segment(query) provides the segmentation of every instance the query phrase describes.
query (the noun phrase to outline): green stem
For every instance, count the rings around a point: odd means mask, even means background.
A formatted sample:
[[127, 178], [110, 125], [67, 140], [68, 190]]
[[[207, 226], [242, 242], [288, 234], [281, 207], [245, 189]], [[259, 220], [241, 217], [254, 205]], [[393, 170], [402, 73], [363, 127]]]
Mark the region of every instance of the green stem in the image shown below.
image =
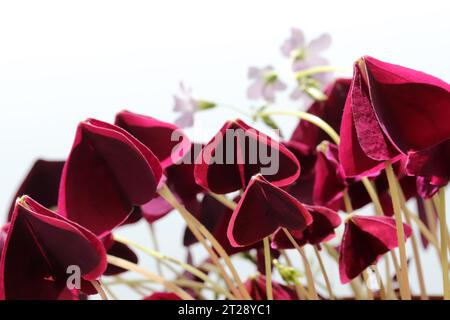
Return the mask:
[[372, 290], [370, 287], [369, 282], [369, 277], [366, 269], [362, 272], [362, 276], [366, 287], [366, 299], [369, 300], [374, 300], [374, 298]]
[[391, 163], [388, 161], [385, 162], [385, 168], [388, 180], [389, 188], [391, 195], [397, 232], [397, 239], [400, 257], [400, 275], [399, 273], [400, 291], [403, 300], [411, 300], [411, 295], [409, 286], [408, 271], [408, 266], [406, 254], [405, 240], [405, 236], [404, 229], [401, 212], [401, 208], [397, 180], [394, 173]]
[[119, 300], [118, 296], [113, 292], [111, 288], [109, 288], [109, 285], [105, 284], [103, 284], [103, 288], [109, 297], [111, 297], [111, 300]]
[[102, 299], [103, 300], [108, 300], [108, 298], [101, 284], [100, 280], [94, 280], [89, 282], [91, 282], [91, 283], [94, 287]]
[[320, 118], [312, 114], [306, 112], [293, 110], [273, 110], [271, 111], [262, 111], [259, 116], [282, 115], [289, 116], [294, 116], [300, 119], [311, 123], [315, 125], [327, 133], [337, 145], [340, 143], [340, 138], [337, 132], [327, 123]]
[[386, 300], [387, 299], [387, 295], [384, 284], [382, 280], [382, 278], [377, 266], [375, 264], [372, 268], [375, 273], [376, 278], [379, 288], [380, 296], [382, 300]]
[[[157, 192], [180, 213], [197, 239], [204, 247], [208, 252], [213, 261], [219, 269], [227, 284], [235, 296], [241, 296], [246, 300], [252, 300], [229, 256], [220, 244], [204, 225], [199, 222], [177, 199], [171, 191], [166, 185], [163, 185], [161, 189]], [[216, 252], [223, 258], [224, 261], [231, 273], [237, 284], [237, 290], [228, 275], [221, 265]], [[206, 242], [207, 239], [215, 250], [215, 251], [210, 248]]]
[[[420, 291], [420, 295], [422, 300], [428, 300], [428, 295], [427, 297], [424, 275], [421, 262], [419, 250], [415, 233], [413, 232], [411, 236], [411, 243], [416, 269], [419, 285]], [[400, 197], [401, 205], [404, 215], [406, 222], [411, 226], [411, 218], [412, 214], [408, 208], [407, 209], [406, 200], [404, 194], [400, 185], [400, 183], [397, 183]]]
[[343, 195], [344, 203], [346, 210], [348, 214], [348, 215], [346, 218], [346, 220], [351, 219], [352, 216], [354, 215], [351, 200], [348, 194], [347, 190], [344, 190]]
[[153, 281], [159, 284], [164, 286], [167, 290], [176, 294], [184, 300], [194, 300], [192, 296], [188, 294], [185, 290], [153, 273], [140, 267], [139, 266], [124, 259], [109, 255], [107, 255], [107, 260], [109, 264], [128, 270], [133, 271], [140, 274], [148, 279]]
[[334, 295], [330, 280], [329, 279], [325, 266], [321, 257], [320, 250], [319, 252], [318, 245], [315, 245], [313, 246], [315, 254], [319, 263], [319, 266], [323, 276], [324, 280], [329, 296], [330, 299], [333, 300], [335, 299], [335, 295]]
[[218, 201], [230, 209], [234, 211], [236, 209], [237, 205], [234, 201], [227, 198], [226, 196], [218, 194], [211, 192], [209, 192], [209, 196], [210, 195]]
[[375, 211], [380, 216], [384, 215], [382, 206], [377, 193], [376, 189], [369, 179], [367, 177], [363, 177], [362, 180], [361, 180], [370, 197], [372, 202], [374, 203]]
[[297, 81], [304, 77], [316, 75], [317, 74], [335, 72], [343, 72], [352, 71], [347, 68], [325, 65], [323, 66], [319, 66], [313, 67], [297, 72], [295, 77]]
[[300, 247], [296, 241], [290, 233], [288, 229], [284, 228], [282, 228], [283, 231], [288, 238], [292, 245], [293, 245], [300, 255], [303, 262], [305, 268], [305, 272], [307, 280], [308, 288], [310, 295], [314, 300], [318, 300], [317, 290], [316, 290], [314, 278], [311, 268], [310, 264], [302, 247]]
[[267, 299], [269, 300], [273, 300], [272, 281], [272, 275], [271, 277], [272, 269], [271, 257], [270, 248], [270, 242], [269, 237], [265, 237], [263, 240], [264, 249], [265, 267], [266, 287]]
[[161, 253], [154, 250], [149, 249], [139, 244], [132, 241], [116, 235], [115, 234], [114, 239], [119, 242], [136, 248], [140, 250], [161, 262], [170, 262], [175, 264], [193, 275], [194, 275], [212, 286], [216, 291], [221, 293], [225, 295], [229, 299], [234, 300], [237, 298], [229, 292], [225, 290], [219, 285], [211, 280], [205, 273], [191, 265], [183, 262], [171, 257], [165, 255]]
[[[159, 245], [156, 234], [156, 229], [153, 223], [149, 223], [150, 237], [155, 251], [160, 251], [159, 246]], [[162, 276], [163, 276], [163, 271], [161, 265], [161, 260], [158, 260], [156, 261], [157, 265], [157, 270], [159, 275]]]

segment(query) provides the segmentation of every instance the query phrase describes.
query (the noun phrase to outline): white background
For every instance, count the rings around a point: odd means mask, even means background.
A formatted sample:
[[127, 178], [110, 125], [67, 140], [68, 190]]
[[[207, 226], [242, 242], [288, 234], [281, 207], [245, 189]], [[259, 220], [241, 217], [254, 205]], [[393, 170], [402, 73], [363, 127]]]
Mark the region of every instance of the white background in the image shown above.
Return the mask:
[[[450, 1], [323, 1], [319, 0], [303, 1], [110, 1], [15, 1], [0, 1], [0, 137], [1, 155], [0, 178], [0, 217], [4, 217], [16, 188], [35, 158], [62, 159], [66, 157], [70, 149], [77, 122], [91, 116], [112, 122], [115, 113], [124, 108], [168, 120], [174, 120], [172, 95], [178, 91], [178, 81], [183, 80], [192, 87], [198, 96], [246, 108], [249, 104], [245, 97], [247, 68], [251, 65], [262, 66], [269, 64], [282, 65], [286, 69], [287, 62], [281, 57], [279, 47], [294, 26], [303, 29], [310, 38], [327, 31], [333, 36], [333, 47], [325, 53], [333, 65], [351, 67], [353, 61], [364, 54], [425, 71], [450, 81], [450, 27], [449, 18]], [[173, 214], [158, 225], [163, 251], [181, 257], [178, 247], [181, 236], [181, 223]], [[221, 111], [202, 114], [197, 120], [204, 133], [213, 134], [227, 117], [236, 115]], [[148, 241], [145, 226], [141, 225], [138, 232], [127, 232], [141, 242]], [[428, 258], [429, 275], [440, 273], [433, 265], [433, 258]], [[429, 280], [435, 291], [440, 291], [436, 274]]]

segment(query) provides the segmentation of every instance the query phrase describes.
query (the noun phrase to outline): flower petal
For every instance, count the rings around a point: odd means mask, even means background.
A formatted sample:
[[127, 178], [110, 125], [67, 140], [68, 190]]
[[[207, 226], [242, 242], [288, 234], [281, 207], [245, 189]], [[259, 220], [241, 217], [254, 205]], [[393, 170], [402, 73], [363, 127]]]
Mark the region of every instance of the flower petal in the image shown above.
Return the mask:
[[303, 49], [305, 45], [305, 37], [301, 29], [296, 28], [292, 28], [291, 31], [291, 36], [287, 39], [284, 42], [281, 48], [281, 51], [285, 57], [290, 57], [292, 52], [299, 49]]
[[433, 192], [432, 189], [440, 188], [446, 185], [450, 179], [450, 139], [433, 147], [416, 152], [410, 152], [407, 159], [406, 168], [408, 174], [421, 177], [420, 182], [421, 190], [425, 191], [424, 187], [426, 186], [429, 192], [422, 192], [422, 194], [430, 196]]
[[195, 181], [194, 172], [195, 162], [203, 147], [203, 145], [198, 143], [192, 143], [191, 147], [182, 160], [171, 166], [166, 169], [167, 184], [175, 193], [179, 195], [181, 199], [186, 200], [195, 198], [197, 194], [202, 192], [203, 188], [198, 185]]
[[233, 213], [228, 228], [228, 237], [232, 245], [236, 247], [250, 245], [259, 241], [272, 234], [280, 227], [301, 231], [305, 229], [312, 221], [312, 217], [307, 210], [301, 203], [286, 192], [270, 183], [261, 176], [256, 176], [251, 181]]
[[0, 267], [0, 298], [11, 299], [57, 299], [66, 286], [66, 281], [69, 276], [67, 272], [69, 266], [77, 266], [80, 270], [83, 280], [95, 280], [103, 273], [106, 267], [106, 254], [102, 243], [91, 232], [79, 225], [45, 208], [30, 198], [25, 196], [17, 202], [2, 255]]
[[185, 154], [189, 151], [191, 144], [187, 136], [182, 133], [177, 126], [166, 122], [160, 121], [154, 118], [137, 114], [127, 111], [123, 111], [116, 115], [115, 124], [124, 129], [130, 133], [152, 151], [152, 152], [159, 160], [163, 168], [166, 168], [176, 162], [183, 158]]
[[337, 159], [338, 150], [336, 145], [328, 143], [325, 152], [318, 152], [314, 172], [315, 170], [315, 179], [313, 191], [313, 195], [314, 203], [318, 205], [327, 206], [338, 198], [342, 198], [342, 192], [346, 189], [347, 185], [343, 171]]
[[[376, 173], [384, 167], [384, 162], [374, 160], [366, 155], [359, 142], [357, 132], [354, 124], [354, 120], [352, 108], [353, 103], [351, 94], [348, 94], [344, 109], [340, 131], [341, 142], [339, 145], [339, 158], [344, 171], [347, 177], [366, 176]], [[351, 83], [350, 92], [353, 92], [354, 82]]]
[[[368, 82], [373, 108], [385, 132], [399, 149], [405, 154], [411, 151], [418, 151], [433, 146], [450, 138], [450, 127], [447, 122], [450, 117], [450, 85], [439, 79], [427, 74], [415, 70], [384, 62], [367, 56], [362, 59], [367, 71]], [[407, 114], [408, 121], [404, 121]]]
[[[289, 230], [291, 234], [298, 244], [302, 246], [308, 243], [314, 245], [331, 240], [335, 235], [335, 229], [341, 224], [341, 220], [338, 214], [333, 210], [324, 207], [316, 206], [305, 206], [312, 217], [312, 222], [304, 231]], [[275, 233], [272, 244], [273, 247], [279, 249], [289, 249], [294, 247], [290, 240], [288, 239], [283, 230], [280, 229]]]
[[332, 40], [331, 36], [327, 33], [325, 33], [316, 38], [312, 40], [308, 46], [308, 49], [309, 53], [315, 55], [324, 50], [329, 48], [331, 45]]
[[65, 161], [48, 161], [39, 159], [34, 164], [19, 188], [15, 196], [8, 215], [8, 222], [11, 218], [15, 207], [15, 200], [23, 195], [28, 195], [40, 203], [47, 208], [57, 207], [58, 201], [58, 194], [61, 176]]
[[[174, 209], [163, 197], [158, 196], [153, 199], [149, 202], [141, 206], [141, 214], [149, 223], [153, 223], [158, 220], [165, 216]], [[179, 198], [177, 199], [181, 202]]]
[[354, 123], [359, 143], [365, 154], [372, 159], [378, 161], [390, 160], [399, 154], [386, 137], [382, 130], [372, 106], [372, 102], [370, 99], [368, 90], [362, 76], [359, 66], [355, 64], [352, 88], [349, 94], [351, 95], [351, 106], [353, 114]]
[[134, 206], [145, 204], [152, 199], [156, 192], [156, 188], [162, 174], [162, 170], [158, 160], [149, 149], [121, 128], [96, 120], [91, 119], [80, 124], [78, 128], [73, 148], [64, 168], [61, 182], [58, 209], [61, 214], [93, 231], [97, 235], [104, 235], [125, 221], [131, 213]]
[[300, 173], [300, 166], [297, 159], [287, 148], [238, 119], [234, 121], [228, 121], [219, 132], [203, 149], [197, 158], [194, 173], [197, 184], [208, 190], [222, 194], [236, 191], [245, 187], [252, 176], [261, 173], [270, 181], [278, 186], [287, 185], [296, 180]]
[[[347, 283], [360, 274], [369, 266], [376, 263], [382, 255], [398, 246], [395, 220], [390, 217], [373, 217], [353, 216], [346, 224], [342, 242], [340, 246], [339, 266], [340, 278], [342, 283]], [[408, 225], [404, 224], [405, 240], [411, 235], [412, 231]]]
[[10, 225], [10, 223], [8, 223], [4, 225], [0, 228], [0, 258], [2, 254], [2, 253], [6, 240]]

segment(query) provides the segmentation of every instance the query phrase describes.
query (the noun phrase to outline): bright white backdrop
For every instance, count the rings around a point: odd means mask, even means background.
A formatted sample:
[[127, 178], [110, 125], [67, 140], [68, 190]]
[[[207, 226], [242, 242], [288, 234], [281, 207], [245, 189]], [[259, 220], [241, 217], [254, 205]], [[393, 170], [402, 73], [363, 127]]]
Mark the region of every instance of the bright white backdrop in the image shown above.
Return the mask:
[[[450, 25], [449, 20], [450, 2], [433, 0], [423, 1], [312, 1], [219, 1], [83, 1], [9, 1], [1, 0], [0, 5], [0, 108], [1, 114], [0, 137], [1, 154], [0, 179], [0, 218], [4, 217], [16, 187], [36, 157], [58, 159], [66, 157], [70, 149], [77, 122], [91, 116], [112, 122], [115, 113], [124, 108], [168, 120], [174, 120], [172, 94], [177, 92], [180, 79], [186, 81], [199, 96], [243, 107], [249, 105], [244, 95], [247, 83], [246, 72], [249, 65], [263, 66], [269, 63], [282, 64], [279, 46], [288, 35], [291, 27], [301, 27], [311, 38], [328, 31], [333, 37], [333, 47], [326, 53], [333, 65], [350, 67], [353, 61], [364, 54], [419, 69], [450, 81]], [[158, 226], [164, 251], [177, 256], [182, 223], [174, 216], [170, 216]], [[197, 119], [204, 131], [212, 135], [230, 113], [204, 113]], [[138, 232], [128, 232], [137, 240], [148, 241], [146, 230], [142, 224]]]

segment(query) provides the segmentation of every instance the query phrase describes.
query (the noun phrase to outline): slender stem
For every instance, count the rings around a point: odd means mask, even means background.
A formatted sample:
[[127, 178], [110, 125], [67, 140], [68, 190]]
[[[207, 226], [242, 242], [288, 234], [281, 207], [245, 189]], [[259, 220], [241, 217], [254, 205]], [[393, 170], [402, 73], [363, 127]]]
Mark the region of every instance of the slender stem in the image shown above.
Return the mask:
[[175, 264], [209, 284], [217, 291], [225, 295], [228, 299], [235, 300], [236, 297], [216, 283], [211, 280], [205, 273], [191, 265], [183, 262], [179, 260], [168, 256], [156, 251], [147, 248], [139, 244], [119, 236], [114, 236], [116, 241], [129, 245], [138, 249], [153, 257], [158, 261], [167, 261]]
[[[109, 285], [121, 285], [119, 284], [130, 286], [128, 287], [133, 288], [139, 287], [149, 291], [156, 291], [155, 289], [145, 284], [148, 283], [153, 283], [155, 282], [148, 279], [129, 280], [120, 278], [116, 276], [116, 280], [106, 283]], [[181, 287], [185, 287], [197, 290], [202, 289], [211, 291], [215, 293], [222, 294], [221, 292], [217, 292], [215, 288], [206, 286], [204, 283], [187, 279], [177, 279], [171, 282]], [[106, 285], [105, 288], [106, 290]]]
[[426, 216], [429, 227], [428, 229], [433, 235], [434, 239], [436, 239], [435, 245], [436, 252], [439, 260], [439, 262], [441, 258], [440, 249], [440, 245], [438, 239], [437, 229], [436, 218], [436, 209], [434, 205], [434, 201], [429, 199], [425, 199], [424, 202]]
[[349, 196], [347, 190], [345, 190], [343, 194], [344, 203], [346, 210], [346, 212], [350, 215], [347, 218], [348, 221], [349, 217], [350, 219], [353, 212], [353, 209], [350, 197]]
[[[156, 228], [154, 225], [154, 223], [149, 223], [150, 236], [153, 246], [154, 250], [160, 252], [159, 245], [156, 234]], [[161, 260], [157, 259], [156, 263], [157, 265], [157, 271], [160, 276], [163, 276], [163, 272], [161, 264]]]
[[154, 282], [146, 278], [142, 279], [123, 279], [122, 277], [118, 276], [114, 276], [114, 279], [115, 280], [106, 282], [105, 285], [111, 286], [116, 285], [133, 285], [149, 283], [153, 283]]
[[[439, 251], [440, 247], [438, 240], [422, 221], [421, 222], [420, 218], [410, 212], [408, 214], [409, 216], [414, 222], [417, 226], [422, 235]], [[409, 209], [405, 207], [405, 212], [409, 211]]]
[[380, 296], [382, 300], [386, 300], [387, 298], [387, 294], [383, 283], [382, 278], [377, 266], [375, 265], [371, 267], [375, 273], [376, 278], [379, 288]]
[[214, 272], [219, 273], [219, 277], [220, 275], [220, 274], [217, 269], [217, 266], [215, 264], [209, 263], [205, 261], [199, 267], [203, 270], [207, 271], [207, 273]]
[[368, 300], [374, 300], [373, 291], [372, 293], [372, 288], [370, 286], [370, 280], [366, 269], [362, 273], [363, 279], [366, 287], [367, 299]]
[[[368, 193], [375, 208], [375, 212], [377, 216], [384, 216], [383, 208], [382, 208], [381, 204], [376, 187], [367, 177], [363, 177], [362, 181], [365, 188]], [[386, 272], [386, 280], [388, 291], [397, 300], [397, 296], [394, 290], [391, 277], [390, 272]], [[400, 273], [400, 269], [397, 256], [394, 250], [391, 250], [390, 253], [396, 274], [399, 275]], [[385, 256], [386, 269], [389, 269], [389, 257]], [[392, 289], [393, 290], [389, 290], [389, 288]]]
[[391, 163], [387, 160], [385, 163], [385, 168], [388, 180], [389, 188], [391, 195], [394, 212], [395, 219], [397, 231], [397, 239], [400, 257], [400, 274], [398, 275], [400, 283], [400, 292], [403, 300], [411, 300], [411, 295], [409, 286], [408, 271], [408, 266], [406, 254], [405, 240], [405, 236], [401, 212], [401, 208], [399, 198], [399, 194], [397, 182]]
[[145, 291], [145, 286], [138, 284], [132, 284], [134, 285], [130, 285], [129, 288], [133, 290], [137, 293], [144, 297], [148, 295], [147, 294]]
[[395, 293], [393, 287], [391, 276], [391, 271], [389, 262], [389, 258], [390, 257], [386, 256], [384, 258], [385, 271], [386, 277], [386, 293], [388, 297], [394, 297], [395, 295]]
[[433, 201], [429, 199], [425, 199], [424, 202], [425, 210], [429, 227], [429, 229], [434, 236], [437, 241], [437, 231], [436, 233], [437, 227], [436, 222], [435, 209]]
[[174, 283], [180, 286], [184, 287], [188, 287], [192, 289], [200, 290], [202, 289], [209, 290], [220, 295], [220, 294], [224, 294], [222, 292], [218, 292], [215, 288], [207, 286], [205, 286], [205, 284], [201, 282], [189, 280], [187, 279], [182, 279], [178, 280], [175, 280]]
[[188, 227], [196, 238], [206, 250], [211, 258], [212, 262], [216, 265], [217, 269], [224, 279], [226, 283], [232, 292], [236, 295], [240, 296], [239, 291], [235, 287], [231, 279], [226, 272], [222, 266], [216, 253], [207, 243], [206, 239], [201, 233], [191, 218], [191, 214], [187, 211], [183, 205], [179, 203], [168, 187], [165, 184], [159, 192], [162, 197], [170, 204], [177, 209], [185, 221]]
[[180, 276], [180, 273], [167, 262], [171, 262], [179, 265], [175, 259], [167, 256], [155, 250], [149, 249], [146, 247], [119, 235], [115, 234], [114, 235], [114, 239], [118, 242], [122, 243], [135, 248], [142, 251], [148, 255], [154, 258], [168, 269], [173, 272], [176, 276]]
[[311, 299], [309, 297], [309, 296], [308, 292], [306, 290], [303, 285], [298, 279], [294, 279], [294, 283], [298, 299], [301, 300]]
[[339, 144], [340, 140], [339, 136], [333, 128], [327, 123], [320, 118], [312, 114], [306, 112], [293, 110], [273, 110], [271, 111], [264, 111], [259, 114], [261, 116], [277, 115], [294, 116], [300, 119], [311, 123], [315, 125], [327, 133], [332, 139], [334, 143]]
[[[413, 256], [416, 268], [420, 291], [420, 295], [422, 300], [428, 300], [428, 299], [424, 277], [421, 260], [416, 237], [414, 231], [411, 236], [411, 243], [413, 251]], [[406, 222], [411, 226], [411, 218], [412, 214], [408, 208], [407, 209], [406, 200], [400, 185], [401, 184], [397, 183], [401, 203], [401, 207], [403, 211]]]
[[232, 275], [235, 280], [239, 290], [243, 298], [247, 300], [252, 300], [240, 277], [229, 256], [226, 252], [222, 246], [207, 229], [201, 223], [199, 226], [199, 230], [211, 243], [213, 247], [219, 254], [223, 258], [225, 263], [229, 269]]
[[374, 205], [376, 213], [379, 215], [383, 215], [383, 209], [377, 193], [377, 191], [375, 187], [367, 177], [363, 177], [362, 180], [361, 180], [365, 188], [368, 193], [370, 198]]
[[273, 300], [272, 283], [272, 274], [271, 276], [272, 270], [271, 256], [270, 249], [270, 242], [269, 237], [265, 237], [263, 240], [264, 249], [265, 267], [266, 287], [267, 299], [269, 300]]
[[236, 209], [237, 205], [234, 201], [227, 198], [226, 196], [218, 194], [211, 192], [209, 192], [209, 196], [210, 195], [217, 200], [230, 209], [234, 211]]
[[[119, 285], [123, 285], [127, 286], [132, 290], [141, 295], [146, 296], [147, 294], [143, 292], [140, 288], [144, 289], [150, 292], [152, 292], [157, 291], [153, 288], [149, 287], [146, 283], [150, 282], [154, 283], [147, 279], [134, 280], [130, 280], [124, 279], [122, 277], [118, 276], [114, 276], [114, 281], [108, 282], [108, 286]], [[109, 292], [112, 293], [111, 289]], [[114, 299], [117, 300], [117, 298]], [[106, 286], [105, 289], [107, 288]]]
[[441, 259], [443, 280], [444, 300], [450, 300], [450, 289], [449, 270], [447, 249], [448, 233], [447, 234], [446, 217], [445, 194], [445, 189], [442, 187], [439, 191], [438, 195], [436, 195], [439, 199], [439, 205], [438, 209], [440, 230], [441, 247]]
[[[245, 300], [250, 300], [251, 298], [244, 285], [229, 256], [220, 244], [208, 230], [205, 226], [198, 221], [182, 204], [181, 205], [166, 185], [163, 185], [159, 193], [166, 201], [179, 211], [194, 235], [201, 244], [205, 247], [214, 263], [216, 264], [232, 292], [236, 296], [242, 296]], [[233, 284], [227, 273], [224, 271], [216, 253], [210, 248], [206, 242], [206, 239], [209, 240], [212, 246], [223, 259], [233, 276], [237, 284], [238, 290], [236, 288]]]
[[329, 294], [329, 298], [333, 300], [335, 299], [335, 297], [325, 266], [321, 257], [320, 251], [318, 250], [317, 245], [315, 245], [313, 246], [315, 254], [319, 263], [320, 268], [326, 285], [327, 290]]
[[[400, 266], [398, 260], [398, 258], [394, 250], [391, 250], [390, 252], [390, 256], [392, 261], [393, 267], [394, 265], [395, 274], [397, 275], [397, 279], [399, 279], [399, 276], [401, 272]], [[394, 296], [397, 301], [399, 297], [398, 298], [397, 294], [395, 290], [393, 292], [393, 296]]]
[[92, 281], [91, 282], [91, 283], [94, 287], [102, 299], [103, 300], [108, 300], [108, 298], [101, 284], [100, 280], [94, 281], [96, 280]]
[[293, 267], [292, 261], [291, 260], [287, 253], [284, 249], [278, 249], [280, 253], [280, 254], [284, 259], [286, 261], [286, 265], [289, 267]]
[[346, 72], [350, 70], [348, 68], [331, 66], [329, 65], [322, 65], [324, 66], [319, 66], [313, 67], [303, 70], [300, 71], [296, 73], [296, 79], [298, 80], [305, 77], [310, 76], [311, 76], [322, 73], [339, 72]]
[[119, 300], [117, 295], [113, 292], [111, 288], [109, 288], [109, 285], [103, 284], [102, 286], [105, 291], [111, 298], [111, 300]]
[[167, 290], [176, 294], [184, 300], [194, 300], [192, 296], [187, 293], [186, 291], [170, 282], [167, 281], [161, 277], [149, 271], [142, 268], [135, 264], [123, 259], [109, 255], [107, 255], [107, 261], [111, 264], [122, 268], [128, 270], [133, 271], [142, 275], [151, 280], [164, 286]]
[[394, 250], [391, 250], [390, 252], [391, 258], [394, 268], [395, 272], [397, 276], [400, 274], [400, 266], [398, 260], [397, 255], [396, 255]]
[[188, 227], [196, 238], [198, 240], [208, 253], [213, 263], [216, 267], [217, 271], [221, 274], [227, 285], [234, 295], [239, 297], [241, 296], [240, 292], [236, 287], [231, 279], [228, 274], [223, 267], [216, 252], [209, 246], [206, 239], [203, 235], [185, 213], [181, 213], [183, 211], [180, 211], [181, 214], [187, 223]]
[[301, 257], [304, 264], [306, 276], [307, 278], [308, 287], [310, 294], [313, 298], [313, 299], [318, 300], [318, 297], [315, 285], [315, 283], [311, 267], [304, 251], [302, 247], [300, 247], [288, 230], [286, 228], [282, 228], [285, 234], [296, 249], [299, 253]]

